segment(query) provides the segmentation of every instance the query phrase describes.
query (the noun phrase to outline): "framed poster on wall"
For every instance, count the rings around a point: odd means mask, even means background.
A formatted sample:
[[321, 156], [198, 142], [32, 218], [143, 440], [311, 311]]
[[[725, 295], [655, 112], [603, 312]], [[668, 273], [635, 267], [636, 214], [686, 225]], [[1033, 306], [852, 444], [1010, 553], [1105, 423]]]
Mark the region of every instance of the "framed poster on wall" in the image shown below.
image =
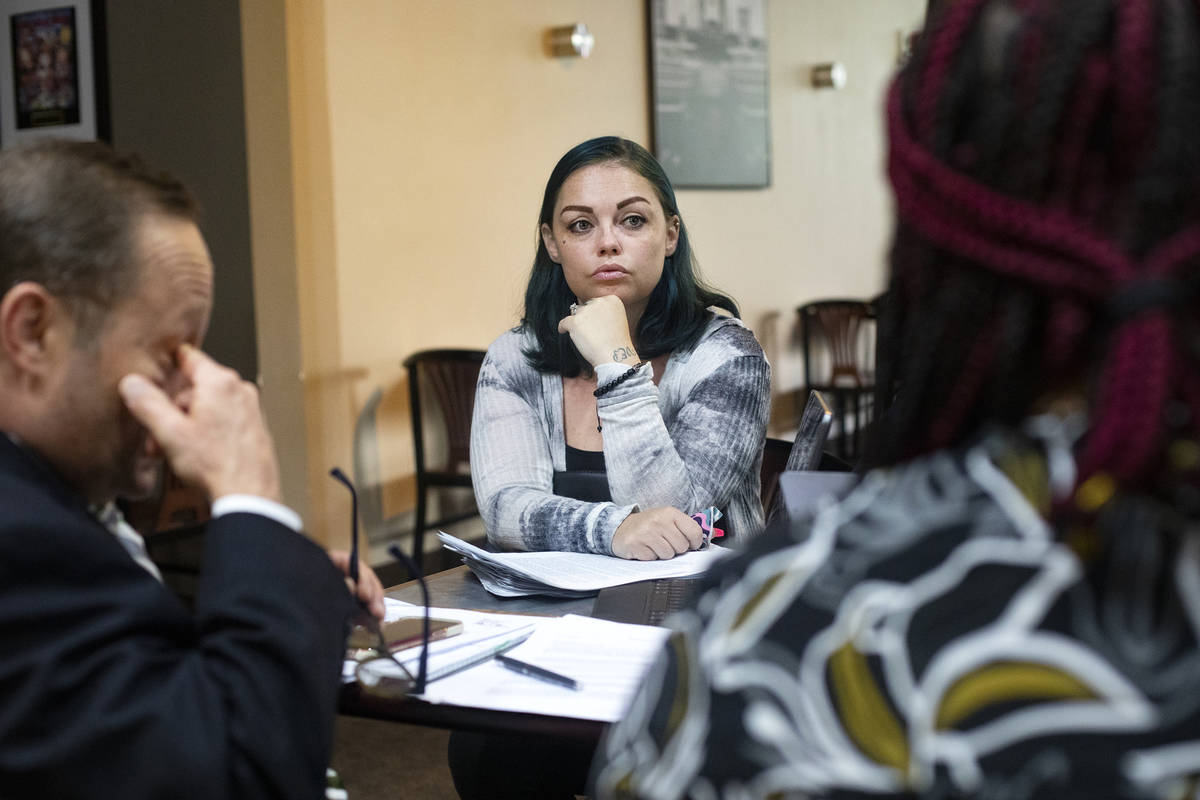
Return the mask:
[[99, 45], [96, 40], [100, 26], [91, 0], [0, 0], [0, 146], [10, 146], [30, 138], [45, 136], [81, 139], [105, 138], [107, 134], [99, 78], [102, 71], [97, 69]]
[[649, 0], [654, 152], [676, 187], [705, 188], [758, 188], [770, 184], [770, 137], [768, 107], [768, 73], [766, 19], [766, 0]]

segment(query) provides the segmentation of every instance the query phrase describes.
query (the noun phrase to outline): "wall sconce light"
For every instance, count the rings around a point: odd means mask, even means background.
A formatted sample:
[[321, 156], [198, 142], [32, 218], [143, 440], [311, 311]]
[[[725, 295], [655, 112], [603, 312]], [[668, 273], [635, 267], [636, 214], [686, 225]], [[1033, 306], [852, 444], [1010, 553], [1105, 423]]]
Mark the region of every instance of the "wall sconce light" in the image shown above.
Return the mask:
[[583, 22], [577, 24], [550, 28], [546, 33], [545, 40], [550, 54], [557, 57], [577, 57], [588, 58], [594, 45], [594, 37]]
[[839, 62], [830, 62], [813, 66], [810, 75], [811, 86], [820, 89], [824, 88], [841, 89], [845, 86], [847, 78], [845, 67]]

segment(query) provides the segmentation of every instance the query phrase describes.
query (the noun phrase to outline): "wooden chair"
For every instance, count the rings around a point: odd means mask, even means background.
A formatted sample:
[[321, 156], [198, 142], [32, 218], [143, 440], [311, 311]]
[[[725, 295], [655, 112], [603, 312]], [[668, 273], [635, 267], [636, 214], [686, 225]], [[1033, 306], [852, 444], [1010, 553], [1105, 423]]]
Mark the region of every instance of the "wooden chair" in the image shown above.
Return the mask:
[[[476, 386], [485, 351], [461, 349], [420, 350], [402, 362], [408, 371], [415, 460], [417, 502], [413, 532], [413, 558], [419, 567], [423, 562], [423, 539], [425, 530], [450, 524], [478, 515], [478, 508], [446, 514], [434, 520], [427, 520], [427, 493], [434, 488], [453, 488], [473, 490], [470, 469], [470, 434]], [[428, 411], [436, 411], [446, 446], [446, 461], [433, 466], [428, 463], [425, 436], [438, 420], [425, 417]]]
[[362, 534], [365, 542], [389, 540], [399, 535], [399, 531], [388, 530], [394, 525], [395, 519], [385, 519], [383, 515], [383, 492], [379, 450], [378, 423], [378, 411], [384, 397], [383, 388], [375, 388], [356, 419], [353, 447], [354, 482], [358, 496], [358, 504], [362, 525]]
[[[869, 328], [874, 328], [877, 312], [874, 300], [832, 299], [811, 302], [797, 307], [802, 329], [803, 355], [806, 387], [820, 391], [834, 401], [836, 454], [844, 460], [853, 462], [860, 456], [864, 437], [863, 432], [873, 417], [875, 336]], [[823, 350], [829, 369], [817, 377], [818, 354]]]
[[793, 443], [785, 439], [767, 437], [764, 442], [764, 447], [760, 475], [761, 482], [760, 489], [760, 496], [764, 511], [764, 519], [769, 518], [775, 505], [778, 490], [779, 476], [786, 467]]
[[211, 516], [209, 502], [203, 491], [184, 483], [165, 465], [159, 485], [149, 497], [135, 501], [121, 500], [118, 504], [127, 522], [144, 537], [148, 554], [162, 574], [164, 583], [170, 588], [189, 606], [193, 605], [198, 586], [202, 560], [205, 525]]

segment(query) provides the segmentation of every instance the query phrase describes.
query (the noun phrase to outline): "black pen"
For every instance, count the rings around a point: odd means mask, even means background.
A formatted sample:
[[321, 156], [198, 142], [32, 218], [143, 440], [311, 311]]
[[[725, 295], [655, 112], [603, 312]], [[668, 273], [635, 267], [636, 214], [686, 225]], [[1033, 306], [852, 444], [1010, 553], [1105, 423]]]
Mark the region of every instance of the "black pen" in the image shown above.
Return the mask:
[[503, 666], [518, 673], [574, 690], [579, 690], [579, 685], [576, 680], [532, 664], [524, 662], [506, 655], [501, 654], [494, 657]]

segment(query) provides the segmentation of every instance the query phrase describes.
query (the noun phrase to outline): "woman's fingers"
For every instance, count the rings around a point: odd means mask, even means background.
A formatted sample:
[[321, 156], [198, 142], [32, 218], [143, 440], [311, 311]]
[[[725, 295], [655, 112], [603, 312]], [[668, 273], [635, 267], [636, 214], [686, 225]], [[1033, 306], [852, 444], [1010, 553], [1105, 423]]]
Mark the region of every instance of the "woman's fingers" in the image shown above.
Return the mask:
[[698, 524], [680, 510], [670, 507], [660, 507], [632, 514], [619, 526], [613, 538], [612, 547], [613, 554], [624, 558], [640, 560], [669, 559], [677, 555], [700, 547], [703, 541], [702, 533]]
[[558, 332], [570, 335], [573, 343], [582, 355], [592, 366], [609, 361], [619, 360], [615, 354], [622, 353], [636, 361], [636, 354], [629, 331], [627, 314], [620, 299], [613, 295], [589, 299], [585, 303], [575, 305], [573, 312], [559, 321]]

